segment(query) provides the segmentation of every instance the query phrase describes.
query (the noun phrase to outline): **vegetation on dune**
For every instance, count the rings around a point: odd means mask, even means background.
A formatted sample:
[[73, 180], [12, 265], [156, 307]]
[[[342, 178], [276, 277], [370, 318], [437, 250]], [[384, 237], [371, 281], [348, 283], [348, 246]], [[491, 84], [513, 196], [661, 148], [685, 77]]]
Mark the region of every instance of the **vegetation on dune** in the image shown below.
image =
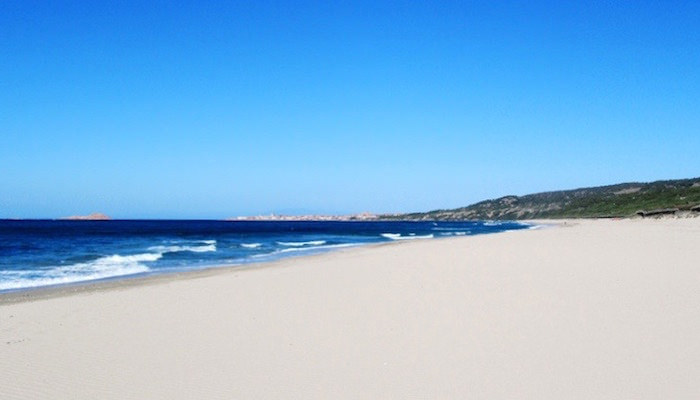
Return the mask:
[[540, 193], [521, 196], [507, 196], [496, 199], [483, 201], [466, 207], [446, 210], [436, 210], [428, 212], [380, 216], [387, 219], [432, 220], [465, 220], [482, 219], [505, 220], [552, 218], [630, 217], [641, 211], [647, 213], [662, 209], [695, 210], [700, 213], [697, 208], [700, 204], [700, 177], [692, 179], [659, 181], [648, 183], [635, 182], [606, 186]]

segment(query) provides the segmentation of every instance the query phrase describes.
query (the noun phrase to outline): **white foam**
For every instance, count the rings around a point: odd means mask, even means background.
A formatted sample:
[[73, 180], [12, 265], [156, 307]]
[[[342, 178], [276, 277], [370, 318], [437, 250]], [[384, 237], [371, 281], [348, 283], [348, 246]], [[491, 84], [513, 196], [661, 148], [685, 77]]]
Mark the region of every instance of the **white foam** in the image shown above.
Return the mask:
[[346, 243], [342, 244], [322, 245], [317, 246], [295, 247], [291, 247], [277, 250], [273, 252], [269, 253], [259, 254], [253, 255], [249, 258], [257, 259], [262, 258], [268, 258], [273, 256], [277, 254], [292, 253], [299, 252], [310, 252], [338, 248], [343, 248], [350, 247], [361, 246], [365, 243]]
[[16, 271], [2, 271], [0, 283], [0, 290], [16, 289], [61, 284], [85, 281], [120, 276], [136, 274], [150, 271], [149, 267], [141, 263], [156, 261], [162, 257], [162, 253], [144, 253], [132, 255], [114, 255], [102, 257], [93, 261], [43, 269]]
[[422, 239], [429, 239], [434, 237], [434, 234], [422, 235], [409, 234], [409, 236], [402, 236], [401, 234], [389, 233], [382, 233], [381, 236], [392, 240], [401, 240]]
[[[210, 243], [208, 244], [195, 246], [189, 245], [185, 245], [155, 246], [149, 247], [149, 250], [158, 252], [162, 254], [166, 253], [187, 251], [200, 253], [201, 252], [212, 252], [217, 250], [216, 245], [216, 241], [212, 241], [215, 243]], [[211, 242], [209, 241], [201, 241], [204, 243]]]
[[362, 243], [346, 243], [344, 244], [323, 245], [317, 246], [302, 247], [290, 248], [282, 249], [275, 252], [276, 253], [299, 252], [319, 250], [326, 249], [337, 248], [352, 247], [362, 245]]
[[241, 243], [241, 246], [245, 248], [257, 248], [262, 246], [262, 244], [260, 243]]
[[446, 236], [453, 236], [451, 235], [459, 236], [463, 236], [468, 234], [470, 232], [466, 231], [461, 231], [457, 232], [445, 232], [441, 233], [441, 235]]
[[315, 241], [295, 242], [286, 242], [278, 241], [277, 244], [285, 246], [297, 247], [306, 246], [317, 246], [325, 244], [327, 242], [324, 240], [313, 240]]

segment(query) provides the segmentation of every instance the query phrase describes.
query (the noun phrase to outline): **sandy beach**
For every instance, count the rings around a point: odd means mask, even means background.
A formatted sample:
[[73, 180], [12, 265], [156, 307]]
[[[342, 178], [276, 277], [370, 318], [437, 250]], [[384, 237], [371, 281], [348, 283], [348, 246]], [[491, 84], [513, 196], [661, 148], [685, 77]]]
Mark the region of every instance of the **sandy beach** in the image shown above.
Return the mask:
[[242, 269], [229, 269], [55, 291], [26, 296], [0, 295], [0, 399], [340, 399], [467, 399], [700, 399], [700, 218], [692, 219], [568, 221], [555, 227], [451, 239], [416, 241], [352, 249]]

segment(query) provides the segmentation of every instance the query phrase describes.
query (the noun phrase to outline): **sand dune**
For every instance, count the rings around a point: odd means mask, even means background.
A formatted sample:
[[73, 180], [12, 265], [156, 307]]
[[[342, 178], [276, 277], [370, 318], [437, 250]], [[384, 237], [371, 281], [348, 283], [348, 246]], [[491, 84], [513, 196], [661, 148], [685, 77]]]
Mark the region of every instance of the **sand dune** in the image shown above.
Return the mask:
[[0, 399], [151, 399], [236, 398], [254, 399], [417, 398], [446, 399], [700, 399], [700, 219], [573, 222], [554, 228], [439, 240], [410, 241], [291, 260], [246, 270], [226, 269], [218, 272], [157, 279], [142, 283], [128, 282], [71, 294], [68, 289], [47, 298], [20, 302], [15, 295], [0, 300]]

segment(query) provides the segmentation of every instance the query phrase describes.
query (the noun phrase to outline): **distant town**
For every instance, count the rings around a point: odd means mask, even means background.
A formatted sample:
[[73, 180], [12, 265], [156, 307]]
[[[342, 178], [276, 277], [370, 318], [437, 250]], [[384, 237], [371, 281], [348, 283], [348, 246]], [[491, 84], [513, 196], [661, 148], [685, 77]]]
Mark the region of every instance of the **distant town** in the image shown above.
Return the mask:
[[109, 220], [112, 218], [102, 213], [91, 213], [93, 214], [85, 215], [78, 215], [63, 217], [62, 217], [58, 219], [67, 220], [84, 220], [88, 221], [101, 220]]
[[341, 215], [278, 215], [274, 214], [251, 216], [239, 216], [226, 219], [232, 221], [370, 221], [380, 219], [379, 215], [367, 212], [357, 214]]

